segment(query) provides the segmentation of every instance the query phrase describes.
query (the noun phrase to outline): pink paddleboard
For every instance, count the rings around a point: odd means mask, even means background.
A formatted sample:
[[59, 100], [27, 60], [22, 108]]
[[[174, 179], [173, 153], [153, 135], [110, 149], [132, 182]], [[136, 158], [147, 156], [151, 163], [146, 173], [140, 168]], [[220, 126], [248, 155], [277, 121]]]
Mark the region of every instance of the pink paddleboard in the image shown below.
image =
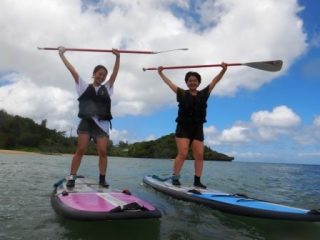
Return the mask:
[[70, 219], [83, 220], [104, 220], [127, 219], [150, 218], [157, 218], [161, 217], [161, 213], [151, 204], [131, 194], [128, 190], [124, 191], [115, 190], [103, 187], [98, 184], [94, 181], [83, 177], [78, 177], [74, 188], [69, 189], [65, 186], [66, 181], [62, 180], [57, 183], [51, 197], [51, 202], [52, 206], [57, 213], [62, 216]]

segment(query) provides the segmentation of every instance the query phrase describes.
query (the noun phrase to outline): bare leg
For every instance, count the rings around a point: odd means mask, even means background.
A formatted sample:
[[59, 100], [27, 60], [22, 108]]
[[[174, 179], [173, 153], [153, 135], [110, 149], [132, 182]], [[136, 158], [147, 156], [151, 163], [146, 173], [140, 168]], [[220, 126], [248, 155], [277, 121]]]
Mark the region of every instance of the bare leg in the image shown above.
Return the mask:
[[194, 163], [195, 173], [196, 176], [201, 177], [203, 169], [203, 162], [204, 146], [203, 142], [198, 140], [193, 140], [192, 145], [192, 150], [195, 161]]
[[184, 163], [188, 153], [190, 140], [186, 138], [176, 138], [176, 143], [178, 151], [176, 158], [174, 162], [174, 166], [173, 173], [175, 175], [179, 175]]
[[78, 139], [77, 148], [72, 160], [71, 166], [71, 170], [70, 174], [72, 175], [76, 175], [80, 166], [82, 157], [85, 153], [85, 151], [89, 142], [89, 135], [87, 134], [79, 134]]
[[97, 143], [97, 149], [99, 156], [99, 169], [100, 175], [106, 175], [107, 163], [107, 148], [108, 138], [106, 137], [100, 137], [96, 139]]
[[204, 146], [203, 142], [198, 140], [194, 140], [192, 144], [192, 148], [194, 159], [195, 159], [194, 164], [195, 171], [194, 182], [194, 186], [197, 187], [204, 189], [208, 188], [206, 186], [202, 184], [200, 179], [202, 174], [203, 166], [203, 162]]

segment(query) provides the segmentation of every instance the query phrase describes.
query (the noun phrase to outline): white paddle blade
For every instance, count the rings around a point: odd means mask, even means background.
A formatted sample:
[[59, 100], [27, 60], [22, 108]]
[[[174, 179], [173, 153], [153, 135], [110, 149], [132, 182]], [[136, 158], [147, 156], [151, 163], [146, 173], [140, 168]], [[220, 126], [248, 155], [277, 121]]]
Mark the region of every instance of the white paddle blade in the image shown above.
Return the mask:
[[177, 49], [173, 49], [161, 51], [154, 52], [154, 54], [158, 54], [163, 53], [174, 51], [186, 51], [189, 49], [187, 48], [179, 48]]
[[261, 70], [275, 72], [281, 70], [283, 63], [283, 61], [281, 60], [273, 60], [275, 61], [271, 61], [255, 62], [245, 63], [241, 65], [244, 65]]

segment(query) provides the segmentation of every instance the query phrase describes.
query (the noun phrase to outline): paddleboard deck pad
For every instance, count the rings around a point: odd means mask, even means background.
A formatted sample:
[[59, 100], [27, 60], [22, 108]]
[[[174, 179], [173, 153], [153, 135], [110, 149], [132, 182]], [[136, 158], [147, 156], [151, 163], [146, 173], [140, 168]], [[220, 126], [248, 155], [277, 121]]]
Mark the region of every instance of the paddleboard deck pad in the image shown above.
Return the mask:
[[154, 175], [150, 175], [143, 178], [143, 182], [152, 187], [156, 190], [177, 199], [201, 204], [216, 210], [224, 212], [252, 217], [286, 220], [309, 221], [320, 221], [320, 210], [310, 210], [287, 206], [257, 199], [251, 198], [243, 194], [232, 194], [210, 189], [203, 189], [187, 186], [174, 186], [171, 182], [171, 178], [164, 179]]
[[75, 182], [75, 188], [67, 188], [65, 179], [61, 180], [54, 185], [54, 190], [51, 196], [51, 204], [56, 213], [68, 219], [91, 221], [89, 220], [105, 220], [128, 219], [153, 218], [161, 218], [161, 213], [153, 205], [135, 196], [131, 195], [130, 191], [126, 190], [122, 191], [114, 190], [100, 186], [97, 182], [83, 177], [78, 177]]

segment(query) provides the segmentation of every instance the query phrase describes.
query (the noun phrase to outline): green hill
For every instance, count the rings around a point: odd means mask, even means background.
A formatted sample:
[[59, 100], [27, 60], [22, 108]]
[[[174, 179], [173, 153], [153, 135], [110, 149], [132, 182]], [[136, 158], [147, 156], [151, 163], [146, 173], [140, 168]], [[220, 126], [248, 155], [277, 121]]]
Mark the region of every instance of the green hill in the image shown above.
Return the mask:
[[[147, 158], [160, 158], [170, 159], [175, 158], [177, 152], [174, 134], [173, 133], [168, 135], [163, 136], [155, 140], [149, 141], [139, 142], [122, 146], [122, 152], [128, 156], [132, 157]], [[209, 147], [205, 146], [204, 160], [208, 160], [227, 161], [232, 161], [234, 158], [218, 152], [211, 150]], [[192, 154], [190, 150], [189, 154], [188, 159], [192, 159]]]
[[[76, 148], [77, 138], [75, 137], [66, 137], [64, 132], [59, 132], [55, 130], [48, 129], [46, 126], [48, 120], [44, 120], [39, 124], [35, 123], [33, 120], [19, 116], [13, 116], [0, 109], [0, 149], [4, 149], [30, 151], [52, 154], [67, 153], [73, 154]], [[140, 142], [129, 144], [121, 141], [115, 146], [112, 141], [109, 142], [108, 151], [108, 155], [115, 156], [128, 157], [170, 159], [175, 158], [176, 154], [176, 146], [174, 136], [174, 134], [169, 134], [156, 140]], [[232, 161], [234, 158], [211, 150], [209, 147], [205, 147], [205, 160]], [[92, 155], [97, 155], [96, 146], [91, 142], [88, 147], [87, 154]], [[191, 153], [188, 158], [192, 159]]]
[[58, 132], [55, 130], [48, 129], [46, 126], [47, 121], [43, 120], [41, 124], [37, 124], [32, 120], [28, 118], [24, 118], [20, 116], [13, 116], [8, 114], [4, 111], [0, 109], [0, 148], [3, 149], [17, 150], [32, 151], [40, 152], [57, 153], [68, 153], [74, 151], [76, 142], [76, 138], [67, 138], [64, 136], [65, 132]]

